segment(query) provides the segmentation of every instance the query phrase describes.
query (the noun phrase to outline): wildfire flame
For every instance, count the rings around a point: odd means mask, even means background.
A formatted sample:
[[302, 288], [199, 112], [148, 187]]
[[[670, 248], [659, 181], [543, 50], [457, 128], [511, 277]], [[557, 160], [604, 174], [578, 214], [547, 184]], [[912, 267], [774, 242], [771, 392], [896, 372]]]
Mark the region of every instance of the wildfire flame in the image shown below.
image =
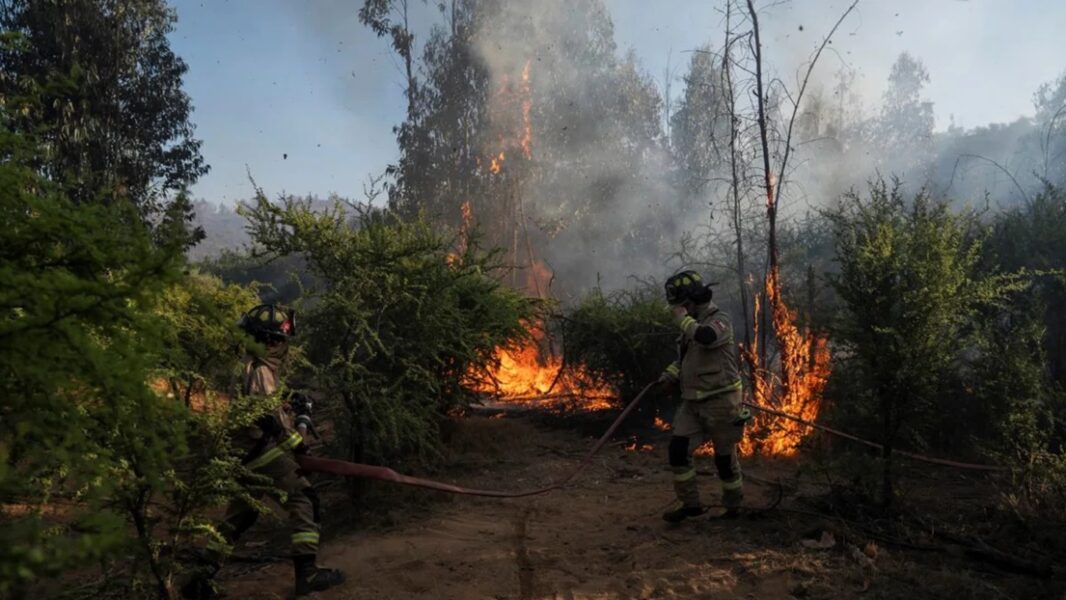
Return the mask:
[[504, 403], [545, 404], [558, 406], [577, 405], [583, 410], [598, 410], [612, 408], [611, 401], [616, 395], [613, 389], [605, 385], [596, 383], [583, 367], [565, 367], [560, 357], [552, 352], [542, 325], [535, 323], [530, 325], [531, 339], [524, 343], [509, 347], [500, 347], [495, 350], [489, 380], [471, 383], [470, 387], [476, 391], [487, 394]]
[[489, 169], [491, 173], [495, 175], [500, 173], [502, 169], [502, 165], [505, 160], [505, 152], [501, 151], [498, 155], [491, 158], [490, 166]]
[[532, 129], [531, 118], [532, 100], [530, 75], [531, 61], [527, 60], [522, 71], [522, 131], [521, 146], [524, 156], [527, 160], [532, 158]]
[[472, 209], [469, 201], [464, 201], [461, 206], [461, 211], [462, 219], [460, 225], [456, 247], [455, 251], [448, 254], [446, 258], [448, 265], [454, 267], [458, 266], [462, 256], [466, 253], [469, 242], [469, 232], [472, 219]]
[[[767, 275], [766, 292], [779, 351], [776, 373], [770, 365], [762, 365], [758, 345], [758, 322], [762, 308], [759, 296], [755, 297], [755, 317], [756, 329], [751, 348], [741, 348], [744, 358], [752, 368], [752, 396], [755, 403], [776, 408], [809, 421], [816, 420], [822, 405], [822, 395], [831, 370], [827, 338], [814, 333], [805, 327], [801, 330], [797, 325], [797, 313], [788, 307], [781, 295], [780, 276], [776, 266]], [[764, 414], [758, 417], [741, 446], [741, 452], [778, 456], [790, 456], [795, 454], [800, 443], [812, 432], [812, 428], [786, 419]]]

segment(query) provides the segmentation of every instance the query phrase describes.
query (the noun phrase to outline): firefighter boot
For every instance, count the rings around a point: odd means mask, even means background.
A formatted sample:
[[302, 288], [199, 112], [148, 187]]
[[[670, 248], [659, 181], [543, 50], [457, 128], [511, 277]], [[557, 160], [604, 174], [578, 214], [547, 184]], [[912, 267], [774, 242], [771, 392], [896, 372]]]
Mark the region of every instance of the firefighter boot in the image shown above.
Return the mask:
[[739, 514], [739, 508], [743, 500], [743, 479], [735, 452], [727, 455], [716, 455], [714, 460], [722, 487], [722, 503], [726, 508], [726, 512], [723, 516], [727, 518], [736, 518]]
[[187, 600], [213, 600], [220, 597], [219, 589], [214, 579], [222, 564], [223, 554], [215, 548], [219, 544], [212, 544], [212, 548], [205, 550], [198, 549], [191, 551], [193, 555], [193, 564], [189, 570], [189, 577], [180, 589], [181, 597]]
[[677, 495], [677, 502], [666, 512], [661, 516], [666, 522], [678, 523], [689, 517], [695, 517], [703, 514], [705, 510], [700, 504], [698, 488], [695, 477], [696, 473], [694, 467], [687, 465], [673, 467], [675, 475], [674, 480], [675, 491]]
[[318, 567], [315, 563], [316, 556], [312, 555], [299, 555], [294, 557], [295, 577], [295, 596], [299, 597], [308, 595], [314, 592], [322, 591], [338, 585], [344, 582], [346, 578], [341, 570]]
[[189, 600], [213, 600], [220, 597], [214, 582], [213, 578], [201, 575], [196, 575], [185, 583], [182, 587], [180, 591], [182, 598]]

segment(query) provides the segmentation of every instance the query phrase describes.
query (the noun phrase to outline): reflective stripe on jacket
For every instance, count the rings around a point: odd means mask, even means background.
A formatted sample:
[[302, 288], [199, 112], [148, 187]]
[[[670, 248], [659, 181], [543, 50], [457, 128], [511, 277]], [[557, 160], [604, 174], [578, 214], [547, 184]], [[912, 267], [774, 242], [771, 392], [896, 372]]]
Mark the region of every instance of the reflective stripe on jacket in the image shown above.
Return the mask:
[[[702, 400], [715, 396], [741, 389], [737, 351], [730, 318], [712, 302], [697, 307], [697, 317], [683, 316], [677, 320], [683, 331], [678, 339], [679, 377], [682, 398], [686, 400]], [[694, 338], [697, 328], [702, 326], [710, 327], [715, 332], [715, 340], [709, 344], [698, 343]]]

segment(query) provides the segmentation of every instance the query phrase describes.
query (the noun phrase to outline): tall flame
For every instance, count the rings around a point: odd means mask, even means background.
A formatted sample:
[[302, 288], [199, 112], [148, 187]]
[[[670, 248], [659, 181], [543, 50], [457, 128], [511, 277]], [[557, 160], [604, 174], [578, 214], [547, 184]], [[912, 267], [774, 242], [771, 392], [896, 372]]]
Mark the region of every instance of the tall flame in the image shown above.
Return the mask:
[[[816, 420], [822, 405], [822, 395], [830, 373], [830, 353], [826, 337], [797, 326], [797, 313], [789, 308], [781, 294], [780, 274], [776, 266], [768, 272], [765, 287], [779, 353], [777, 365], [762, 365], [758, 345], [758, 325], [761, 308], [760, 298], [756, 295], [755, 314], [756, 331], [752, 348], [742, 348], [743, 356], [752, 369], [752, 396], [755, 403], [770, 406], [808, 421]], [[794, 455], [802, 441], [812, 432], [812, 428], [783, 418], [762, 414], [758, 418], [741, 447], [743, 452], [783, 456]]]
[[532, 159], [532, 127], [531, 118], [532, 100], [530, 74], [531, 65], [531, 61], [527, 59], [522, 72], [522, 131], [521, 146], [524, 158], [528, 159]]
[[469, 201], [464, 201], [460, 207], [461, 215], [461, 219], [457, 242], [455, 251], [448, 254], [446, 258], [448, 264], [453, 267], [458, 265], [461, 258], [466, 252], [469, 244], [470, 229], [472, 218], [472, 209]]

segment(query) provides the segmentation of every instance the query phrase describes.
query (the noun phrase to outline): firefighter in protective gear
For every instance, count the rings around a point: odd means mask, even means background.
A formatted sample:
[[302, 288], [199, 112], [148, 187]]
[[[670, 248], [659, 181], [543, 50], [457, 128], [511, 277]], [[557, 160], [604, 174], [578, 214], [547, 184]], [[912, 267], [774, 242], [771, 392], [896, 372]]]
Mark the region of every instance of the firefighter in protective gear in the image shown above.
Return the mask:
[[[287, 513], [291, 534], [291, 548], [295, 571], [295, 595], [300, 596], [330, 588], [343, 582], [346, 578], [340, 570], [321, 568], [316, 563], [319, 540], [320, 506], [316, 492], [307, 479], [301, 475], [293, 454], [308, 451], [300, 432], [313, 428], [309, 414], [294, 414], [288, 403], [284, 403], [236, 434], [233, 440], [235, 447], [245, 452], [242, 461], [246, 467], [258, 474], [270, 478], [280, 494], [279, 500]], [[271, 396], [279, 393], [279, 373], [281, 362], [288, 350], [288, 340], [295, 335], [295, 312], [273, 305], [259, 305], [245, 314], [238, 325], [266, 348], [266, 356], [246, 355], [245, 360], [243, 394], [253, 396]], [[217, 528], [225, 542], [211, 541], [204, 556], [208, 567], [181, 590], [186, 598], [212, 598], [216, 594], [211, 580], [239, 537], [254, 524], [258, 516], [257, 510], [238, 498], [227, 507], [225, 519]], [[306, 399], [300, 398], [299, 404], [311, 407]]]
[[[668, 522], [679, 522], [706, 512], [700, 501], [692, 458], [694, 447], [705, 438], [710, 438], [714, 447], [714, 461], [722, 488], [722, 501], [728, 517], [735, 517], [743, 498], [743, 483], [736, 450], [751, 414], [742, 406], [742, 383], [740, 378], [737, 351], [730, 319], [712, 301], [712, 291], [695, 271], [684, 271], [669, 278], [665, 284], [666, 296], [681, 331], [678, 341], [678, 359], [668, 366], [660, 378], [660, 383], [680, 386], [681, 402], [672, 424], [672, 435], [668, 452], [678, 502], [662, 516]], [[693, 437], [700, 437], [694, 444]]]

